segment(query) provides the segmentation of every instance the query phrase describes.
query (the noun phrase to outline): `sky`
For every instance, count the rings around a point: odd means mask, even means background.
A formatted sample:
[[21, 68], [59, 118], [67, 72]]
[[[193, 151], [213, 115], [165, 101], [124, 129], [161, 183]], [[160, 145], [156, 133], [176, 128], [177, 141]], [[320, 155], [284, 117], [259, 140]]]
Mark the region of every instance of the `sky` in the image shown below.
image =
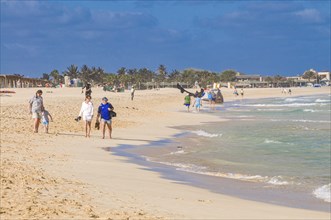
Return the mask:
[[65, 71], [72, 63], [80, 67], [84, 65], [101, 67], [108, 73], [114, 73], [122, 67], [129, 68], [146, 68], [156, 71], [160, 64], [165, 66], [168, 72], [193, 68], [219, 72], [230, 69], [249, 74], [296, 76], [311, 68], [319, 71], [326, 70], [330, 71], [330, 38], [330, 0], [316, 0], [294, 1], [287, 0], [269, 1], [238, 0], [226, 1], [217, 0], [147, 1], [138, 0], [132, 1], [111, 0], [95, 1], [61, 1], [1, 0], [1, 59], [0, 74], [20, 74], [30, 77], [39, 77], [56, 69], [60, 72]]

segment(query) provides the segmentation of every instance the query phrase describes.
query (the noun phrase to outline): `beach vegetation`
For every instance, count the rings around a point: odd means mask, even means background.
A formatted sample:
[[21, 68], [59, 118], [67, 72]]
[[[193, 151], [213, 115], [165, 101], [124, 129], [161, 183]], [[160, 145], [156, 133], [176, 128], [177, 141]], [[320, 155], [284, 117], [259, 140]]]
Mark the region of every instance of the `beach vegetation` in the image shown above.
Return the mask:
[[42, 77], [40, 78], [48, 81], [50, 80], [50, 75], [46, 73], [43, 73]]
[[161, 64], [162, 65], [159, 65], [158, 69], [158, 73], [157, 80], [160, 82], [164, 81], [166, 79], [167, 75], [166, 67], [165, 66]]
[[223, 82], [234, 82], [236, 79], [237, 71], [233, 70], [227, 70], [223, 71], [220, 75], [220, 80]]
[[65, 75], [70, 77], [72, 79], [77, 78], [79, 74], [78, 66], [77, 66], [73, 64], [71, 65], [70, 65], [64, 73]]
[[[201, 87], [206, 87], [220, 82], [225, 83], [230, 83], [234, 85], [238, 82], [238, 78], [244, 76], [245, 79], [245, 74], [232, 69], [228, 69], [219, 73], [201, 69], [188, 68], [180, 71], [176, 69], [168, 72], [166, 66], [161, 63], [155, 71], [144, 68], [139, 69], [135, 68], [128, 69], [124, 67], [119, 68], [115, 73], [109, 73], [100, 67], [91, 66], [84, 65], [80, 68], [72, 63], [61, 75], [56, 69], [49, 73], [43, 73], [41, 79], [52, 81], [52, 83], [56, 85], [64, 82], [64, 76], [69, 76], [70, 79], [78, 79], [83, 83], [89, 82], [95, 85], [104, 85], [122, 87], [127, 88], [135, 84], [137, 89], [142, 89], [162, 87], [168, 86], [172, 87], [178, 83], [184, 84], [188, 87], [192, 87], [197, 81]], [[258, 87], [262, 85], [270, 87], [283, 87], [294, 86], [298, 84], [295, 79], [282, 76], [281, 73], [273, 76], [262, 77], [258, 74], [254, 79]], [[312, 78], [319, 82], [318, 73], [312, 69], [305, 72], [301, 77], [307, 79], [310, 82]], [[249, 74], [247, 79], [251, 79]]]
[[62, 82], [63, 76], [61, 75], [60, 74], [58, 70], [54, 69], [50, 74], [51, 77], [54, 84], [58, 84], [58, 83]]
[[309, 79], [308, 80], [310, 83], [311, 79], [313, 79], [317, 78], [317, 75], [315, 71], [311, 70], [306, 70], [308, 71], [305, 71], [302, 77], [305, 79]]

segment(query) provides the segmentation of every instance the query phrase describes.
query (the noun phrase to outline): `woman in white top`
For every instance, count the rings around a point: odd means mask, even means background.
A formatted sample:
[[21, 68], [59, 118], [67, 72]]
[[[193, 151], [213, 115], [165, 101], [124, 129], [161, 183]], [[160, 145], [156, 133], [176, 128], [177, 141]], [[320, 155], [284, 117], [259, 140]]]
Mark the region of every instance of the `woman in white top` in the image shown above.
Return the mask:
[[83, 102], [80, 110], [79, 115], [84, 120], [85, 124], [85, 133], [86, 131], [85, 137], [90, 137], [91, 126], [91, 122], [93, 117], [93, 113], [94, 107], [93, 109], [93, 104], [91, 101], [91, 96], [86, 96], [85, 101]]

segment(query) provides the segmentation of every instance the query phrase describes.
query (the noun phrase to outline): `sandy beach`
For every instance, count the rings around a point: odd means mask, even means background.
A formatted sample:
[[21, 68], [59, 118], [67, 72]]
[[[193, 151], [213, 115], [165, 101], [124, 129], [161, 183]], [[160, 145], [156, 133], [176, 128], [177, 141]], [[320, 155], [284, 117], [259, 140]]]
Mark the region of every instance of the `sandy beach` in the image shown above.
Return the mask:
[[[50, 124], [49, 134], [43, 133], [41, 128], [38, 134], [33, 133], [33, 123], [28, 111], [28, 101], [36, 91], [36, 87], [28, 89], [13, 89], [16, 93], [1, 96], [1, 186], [0, 213], [2, 219], [67, 219], [71, 218], [82, 219], [98, 218], [103, 219], [330, 219], [330, 213], [293, 208], [252, 201], [212, 192], [208, 190], [162, 178], [160, 174], [145, 167], [129, 162], [127, 158], [115, 155], [111, 149], [124, 145], [142, 146], [150, 142], [168, 138], [180, 132], [172, 127], [184, 125], [196, 125], [206, 122], [218, 121], [222, 123], [222, 119], [209, 114], [187, 113], [183, 104], [184, 95], [177, 89], [165, 89], [141, 91], [137, 89], [134, 101], [130, 101], [130, 92], [118, 93], [105, 92], [100, 88], [93, 88], [92, 99], [95, 109], [95, 117], [102, 97], [106, 96], [115, 108], [117, 115], [113, 120], [113, 139], [101, 139], [101, 131], [93, 128], [90, 138], [84, 138], [83, 123], [75, 121], [84, 98], [80, 88], [42, 88], [45, 107], [55, 119]], [[245, 89], [245, 99], [253, 99], [284, 96], [278, 87], [268, 89]], [[319, 94], [330, 94], [330, 87], [314, 88], [292, 88], [292, 96]], [[233, 95], [232, 90], [223, 88], [222, 92], [226, 102], [241, 98]], [[92, 123], [94, 128], [95, 118]]]

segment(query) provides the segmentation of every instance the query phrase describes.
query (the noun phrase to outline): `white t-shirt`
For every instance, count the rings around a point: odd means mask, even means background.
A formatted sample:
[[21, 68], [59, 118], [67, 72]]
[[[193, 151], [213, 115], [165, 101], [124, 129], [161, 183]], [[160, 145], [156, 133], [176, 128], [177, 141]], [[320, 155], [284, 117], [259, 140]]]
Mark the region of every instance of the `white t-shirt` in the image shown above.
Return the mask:
[[91, 117], [93, 116], [93, 112], [94, 108], [93, 107], [93, 103], [91, 102], [86, 103], [85, 100], [82, 104], [81, 109], [79, 115], [80, 116], [87, 116]]

